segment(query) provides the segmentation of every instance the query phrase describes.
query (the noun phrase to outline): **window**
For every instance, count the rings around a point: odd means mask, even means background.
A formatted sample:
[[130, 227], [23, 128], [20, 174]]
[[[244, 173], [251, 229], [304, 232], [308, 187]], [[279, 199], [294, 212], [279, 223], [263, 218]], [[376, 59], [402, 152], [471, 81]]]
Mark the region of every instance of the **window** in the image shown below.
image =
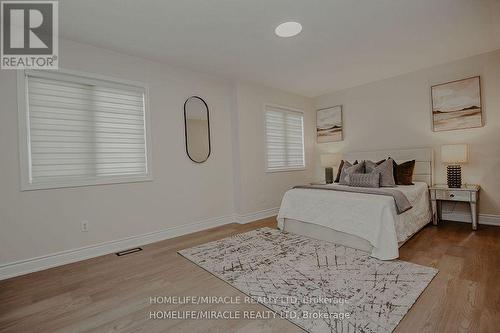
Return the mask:
[[267, 157], [267, 171], [280, 171], [305, 169], [303, 129], [303, 113], [278, 106], [266, 105], [265, 110], [266, 139]]
[[25, 70], [19, 74], [19, 122], [20, 126], [21, 184], [23, 190], [91, 185], [151, 180], [146, 115], [147, 93], [145, 86], [92, 76], [63, 72]]

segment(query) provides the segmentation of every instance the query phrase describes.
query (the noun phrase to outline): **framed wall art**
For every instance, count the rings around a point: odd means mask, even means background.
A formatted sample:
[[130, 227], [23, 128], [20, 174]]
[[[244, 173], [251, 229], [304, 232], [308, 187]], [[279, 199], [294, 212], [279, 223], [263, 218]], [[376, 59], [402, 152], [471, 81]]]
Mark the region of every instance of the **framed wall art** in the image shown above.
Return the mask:
[[481, 93], [480, 76], [459, 80], [437, 85], [431, 87], [432, 105], [432, 115], [433, 131], [445, 131], [449, 130], [473, 128], [483, 126], [483, 120], [481, 98]]
[[317, 143], [331, 142], [343, 141], [343, 132], [342, 109], [342, 105], [338, 105], [336, 106], [319, 109], [317, 110], [316, 119]]

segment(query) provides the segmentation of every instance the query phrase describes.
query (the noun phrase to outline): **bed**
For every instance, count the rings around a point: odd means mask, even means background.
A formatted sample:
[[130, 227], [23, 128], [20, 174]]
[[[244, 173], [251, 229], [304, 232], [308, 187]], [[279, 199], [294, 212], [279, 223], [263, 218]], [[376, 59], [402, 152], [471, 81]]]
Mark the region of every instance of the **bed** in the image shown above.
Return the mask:
[[394, 199], [388, 196], [360, 193], [353, 193], [338, 191], [327, 191], [320, 189], [311, 189], [297, 188], [287, 191], [283, 198], [278, 216], [278, 226], [281, 230], [328, 241], [354, 248], [370, 253], [373, 257], [383, 260], [396, 259], [399, 255], [399, 247], [432, 220], [428, 187], [433, 181], [433, 152], [431, 148], [347, 153], [343, 154], [343, 159], [350, 161], [359, 160], [380, 160], [390, 156], [398, 163], [410, 160], [416, 160], [413, 178], [414, 185], [397, 186], [397, 190], [401, 190], [413, 207], [399, 215], [396, 209]]

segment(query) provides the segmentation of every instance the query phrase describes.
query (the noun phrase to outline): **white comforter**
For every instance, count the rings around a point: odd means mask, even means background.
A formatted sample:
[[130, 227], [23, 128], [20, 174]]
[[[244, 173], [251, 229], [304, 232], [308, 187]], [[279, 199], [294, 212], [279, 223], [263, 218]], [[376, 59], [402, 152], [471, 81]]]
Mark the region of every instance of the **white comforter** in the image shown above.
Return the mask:
[[293, 189], [286, 192], [283, 198], [278, 216], [278, 228], [283, 229], [284, 219], [288, 218], [319, 225], [357, 236], [366, 240], [373, 246], [372, 256], [384, 260], [393, 259], [399, 257], [398, 243], [406, 240], [430, 221], [431, 217], [428, 188], [427, 183], [415, 182], [415, 185], [397, 187], [407, 196], [413, 208], [397, 216], [394, 199], [388, 196], [312, 189]]

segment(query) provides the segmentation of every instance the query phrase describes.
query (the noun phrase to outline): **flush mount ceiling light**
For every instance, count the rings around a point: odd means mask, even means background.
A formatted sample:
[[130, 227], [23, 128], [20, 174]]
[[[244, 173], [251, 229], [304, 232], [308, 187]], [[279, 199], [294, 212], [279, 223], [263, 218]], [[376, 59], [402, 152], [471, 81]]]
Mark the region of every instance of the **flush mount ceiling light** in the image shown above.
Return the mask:
[[301, 24], [297, 22], [289, 21], [291, 22], [286, 22], [281, 24], [276, 27], [275, 32], [279, 37], [292, 37], [297, 35], [301, 32], [302, 28]]

